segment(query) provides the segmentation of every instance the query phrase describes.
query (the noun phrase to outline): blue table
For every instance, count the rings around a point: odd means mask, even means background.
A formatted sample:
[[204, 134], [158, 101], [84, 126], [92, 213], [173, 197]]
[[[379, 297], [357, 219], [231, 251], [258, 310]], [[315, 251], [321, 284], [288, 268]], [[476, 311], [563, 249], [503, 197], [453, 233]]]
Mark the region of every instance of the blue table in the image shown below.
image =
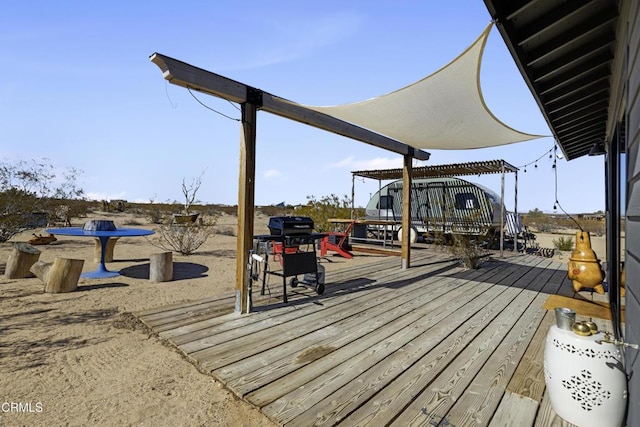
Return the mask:
[[79, 227], [70, 227], [68, 228], [51, 228], [44, 230], [49, 233], [54, 234], [81, 237], [91, 237], [100, 239], [101, 249], [101, 256], [100, 263], [97, 270], [91, 272], [83, 273], [81, 277], [94, 279], [115, 277], [120, 275], [120, 272], [106, 270], [105, 261], [105, 249], [109, 238], [116, 237], [129, 237], [150, 235], [155, 232], [151, 230], [132, 228], [121, 228], [109, 231], [85, 230]]

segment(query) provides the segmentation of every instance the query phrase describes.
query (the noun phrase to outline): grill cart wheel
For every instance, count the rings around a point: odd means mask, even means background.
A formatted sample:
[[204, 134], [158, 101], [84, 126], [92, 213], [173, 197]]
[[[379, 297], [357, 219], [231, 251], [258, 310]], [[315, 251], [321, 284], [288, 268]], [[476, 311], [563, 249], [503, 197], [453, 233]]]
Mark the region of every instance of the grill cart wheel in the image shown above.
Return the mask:
[[293, 288], [297, 287], [299, 283], [297, 277], [292, 277], [290, 281], [290, 286]]
[[320, 295], [322, 295], [324, 292], [325, 288], [324, 284], [318, 284], [315, 289], [317, 294]]

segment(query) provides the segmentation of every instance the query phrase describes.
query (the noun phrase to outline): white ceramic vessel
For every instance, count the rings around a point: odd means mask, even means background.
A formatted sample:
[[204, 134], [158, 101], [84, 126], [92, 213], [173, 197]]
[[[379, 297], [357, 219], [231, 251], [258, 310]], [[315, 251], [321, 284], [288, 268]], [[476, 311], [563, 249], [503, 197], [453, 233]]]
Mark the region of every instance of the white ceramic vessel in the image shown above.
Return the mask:
[[555, 413], [567, 421], [581, 427], [618, 427], [622, 425], [627, 402], [627, 383], [620, 348], [610, 343], [596, 343], [604, 338], [602, 331], [590, 336], [582, 337], [570, 331], [560, 329], [553, 324], [547, 335], [544, 358], [545, 379], [551, 404]]

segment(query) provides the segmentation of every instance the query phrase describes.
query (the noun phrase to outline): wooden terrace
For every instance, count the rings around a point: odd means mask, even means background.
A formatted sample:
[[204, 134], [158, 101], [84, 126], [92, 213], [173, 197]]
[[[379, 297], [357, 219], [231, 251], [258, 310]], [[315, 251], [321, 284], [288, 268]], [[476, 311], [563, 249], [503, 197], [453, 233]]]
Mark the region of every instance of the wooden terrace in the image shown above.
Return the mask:
[[282, 281], [273, 279], [269, 283], [271, 294], [261, 298], [254, 288], [254, 311], [244, 315], [233, 313], [234, 298], [212, 298], [135, 313], [152, 330], [182, 351], [201, 371], [209, 373], [237, 395], [257, 407], [276, 424], [291, 426], [330, 425], [525, 426], [570, 425], [554, 414], [545, 395], [543, 364], [544, 343], [548, 327], [555, 321], [553, 312], [542, 307], [549, 294], [573, 295], [564, 263], [530, 255], [520, 255], [498, 260], [488, 260], [479, 270], [462, 270], [445, 253], [412, 251], [412, 269], [400, 270], [398, 257], [387, 257], [367, 265], [327, 273], [326, 292], [320, 296], [305, 287], [288, 288], [289, 304], [281, 304]]

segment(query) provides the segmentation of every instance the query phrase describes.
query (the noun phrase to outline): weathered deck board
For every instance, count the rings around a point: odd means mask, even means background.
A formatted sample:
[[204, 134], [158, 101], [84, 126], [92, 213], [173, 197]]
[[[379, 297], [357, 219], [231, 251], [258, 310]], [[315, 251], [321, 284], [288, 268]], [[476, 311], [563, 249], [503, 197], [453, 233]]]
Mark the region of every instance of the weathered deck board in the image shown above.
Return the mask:
[[[287, 304], [282, 304], [281, 310], [274, 315], [274, 311], [257, 309], [251, 316], [244, 316], [234, 324], [221, 325], [227, 320], [213, 318], [177, 326], [173, 329], [160, 335], [165, 338], [174, 337], [173, 342], [180, 344], [196, 341], [200, 338], [206, 338], [225, 330], [254, 322], [258, 322], [268, 318], [271, 319], [275, 316], [282, 316], [288, 313], [290, 317], [301, 317], [303, 314], [317, 312], [317, 305], [313, 303], [318, 299], [311, 295], [303, 302], [291, 302]], [[324, 295], [333, 294], [331, 295], [350, 294], [356, 297], [364, 296], [362, 290], [374, 280], [381, 280], [387, 277], [401, 278], [407, 274], [398, 274], [397, 270], [389, 269], [383, 269], [369, 273], [371, 278], [365, 278], [357, 277], [349, 282], [349, 287], [345, 284], [338, 289], [335, 284]], [[424, 268], [426, 272], [436, 271], [452, 264], [450, 263], [436, 263]], [[335, 305], [349, 302], [349, 298], [333, 298], [330, 303]], [[211, 329], [217, 326], [217, 329]]]
[[528, 427], [533, 426], [540, 403], [532, 399], [507, 390], [488, 427], [511, 427], [515, 426], [522, 427]]
[[[329, 379], [334, 373], [330, 371], [329, 375], [322, 375], [316, 382], [324, 388], [332, 387], [342, 394], [346, 394], [350, 393], [355, 396], [361, 396], [367, 392], [362, 389], [352, 392], [349, 389], [354, 386], [357, 387], [362, 384], [368, 385], [373, 383], [375, 389], [380, 386], [378, 379], [370, 380], [359, 379], [356, 381], [352, 381], [346, 386], [340, 382], [336, 384], [329, 384]], [[464, 307], [466, 302], [464, 299], [456, 299], [453, 303], [446, 306], [446, 309], [450, 315], [447, 319], [450, 323], [443, 322], [438, 325], [445, 335], [440, 339], [449, 334], [454, 330], [458, 320], [462, 321], [466, 319], [468, 314], [472, 314], [474, 312], [468, 313], [462, 310], [461, 316], [457, 316], [460, 307]], [[491, 279], [498, 281], [515, 274], [522, 267], [517, 265], [512, 265], [511, 268], [502, 268], [498, 270], [498, 274], [481, 278], [487, 280]], [[366, 370], [371, 372], [383, 371], [388, 382], [393, 378], [386, 368], [375, 369], [372, 371], [366, 367], [372, 362], [370, 359], [365, 359], [367, 365], [359, 367], [360, 370]], [[486, 304], [496, 299], [500, 291], [507, 290], [503, 288], [492, 287], [498, 292], [489, 294], [489, 299], [484, 301], [479, 298], [480, 301]], [[322, 414], [321, 408], [322, 403], [318, 403], [315, 407], [309, 410], [315, 414]], [[434, 334], [424, 334], [425, 339], [433, 341], [433, 337], [438, 337], [438, 333]], [[303, 417], [299, 418], [301, 424], [309, 424], [312, 422]], [[409, 344], [418, 349], [422, 348], [418, 342], [411, 341]], [[300, 402], [296, 401], [290, 406], [294, 406], [298, 409], [301, 408]], [[329, 409], [334, 410], [331, 400], [326, 405]], [[280, 399], [278, 405], [286, 404], [286, 399]], [[476, 286], [480, 289], [484, 284], [477, 281]], [[269, 413], [273, 405], [269, 408], [265, 408], [265, 413]], [[385, 363], [393, 363], [393, 359], [387, 359]], [[406, 361], [397, 366], [406, 366]], [[430, 347], [426, 346], [423, 351], [428, 351]], [[412, 358], [415, 359], [418, 355], [413, 353]], [[340, 417], [340, 414], [331, 414], [336, 417]], [[278, 421], [287, 421], [285, 418]], [[304, 387], [307, 392], [309, 387]], [[432, 344], [438, 344], [437, 340]], [[395, 375], [400, 374], [403, 369]], [[341, 376], [345, 377], [344, 372]], [[328, 415], [322, 415], [325, 417]]]
[[546, 341], [546, 334], [550, 326], [555, 323], [555, 316], [553, 312], [547, 312], [544, 317], [537, 331], [510, 382], [506, 388], [510, 392], [531, 399], [539, 404], [542, 400], [545, 388], [543, 364], [544, 349]]
[[572, 294], [564, 264], [534, 256], [520, 256], [487, 262], [479, 270], [465, 271], [451, 263], [444, 254], [425, 251], [414, 258], [412, 268], [402, 271], [393, 257], [359, 269], [347, 268], [333, 272], [327, 281], [327, 293], [318, 296], [311, 290], [296, 288], [289, 293], [289, 305], [281, 302], [282, 281], [271, 281], [271, 295], [255, 297], [256, 311], [243, 316], [233, 313], [216, 316], [215, 311], [234, 302], [229, 298], [216, 298], [149, 310], [137, 314], [161, 336], [175, 345], [202, 370], [209, 372], [237, 395], [261, 409], [264, 414], [279, 425], [437, 425], [549, 425], [560, 422], [543, 396], [544, 384], [542, 361], [546, 331], [554, 319], [553, 313], [543, 309], [544, 300], [551, 294]]
[[[446, 314], [445, 306], [455, 299], [475, 295], [474, 289], [462, 288], [455, 289], [453, 282], [434, 285], [421, 294], [408, 295], [408, 298], [397, 299], [398, 305], [392, 307], [388, 303], [377, 306], [357, 317], [351, 316], [348, 322], [332, 324], [333, 333], [327, 334], [324, 330], [304, 335], [281, 346], [277, 350], [242, 360], [238, 364], [227, 366], [215, 373], [229, 378], [229, 387], [235, 390], [239, 395], [244, 395], [257, 385], [267, 383], [282, 376], [292, 370], [296, 370], [320, 357], [322, 352], [329, 350], [334, 351], [353, 342], [358, 338], [366, 336], [368, 340], [349, 347], [352, 352], [363, 351], [383, 338], [374, 333], [381, 330], [388, 335], [395, 330], [421, 322], [434, 322]], [[257, 357], [269, 365], [257, 372], [255, 365]], [[277, 392], [283, 392], [280, 387]], [[322, 337], [315, 336], [322, 333]], [[426, 311], [429, 315], [425, 316]]]
[[542, 402], [538, 411], [534, 425], [536, 427], [545, 427], [549, 426], [558, 427], [576, 427], [573, 424], [563, 419], [555, 413], [551, 407], [550, 401], [548, 397], [548, 394], [545, 390], [545, 393]]
[[470, 385], [449, 412], [447, 419], [453, 424], [459, 426], [468, 426], [488, 423], [491, 419], [519, 362], [545, 313], [544, 309], [539, 307], [544, 301], [544, 296], [539, 294], [513, 326], [508, 335], [500, 344], [478, 373]]
[[[293, 390], [285, 397], [279, 398], [277, 402], [271, 405], [267, 412], [282, 412], [292, 401], [297, 410], [302, 408], [300, 398], [313, 401], [313, 383], [319, 388], [331, 387], [339, 389], [352, 380], [363, 367], [372, 365], [408, 344], [418, 347], [418, 343], [413, 340], [422, 334], [431, 340], [449, 333], [445, 319], [456, 315], [451, 311], [449, 304], [443, 305], [437, 302], [440, 306], [431, 312], [427, 305], [423, 310], [416, 310], [401, 318], [392, 324], [366, 335], [362, 334], [358, 341], [337, 351], [334, 358], [314, 359], [313, 364], [303, 369], [297, 369], [291, 374], [251, 394], [248, 399], [257, 405], [262, 406], [274, 400], [288, 390]], [[487, 292], [487, 287], [480, 283], [470, 281], [452, 292], [453, 296], [449, 301], [459, 298], [463, 307], [462, 314], [473, 313], [492, 300], [498, 292]], [[426, 336], [425, 332], [436, 327], [441, 331]], [[296, 387], [306, 383], [306, 388], [294, 391]], [[457, 316], [460, 321], [467, 317]], [[307, 382], [313, 380], [312, 384]]]
[[[181, 348], [190, 356], [200, 360], [202, 366], [213, 370], [254, 354], [262, 352], [300, 336], [316, 331], [323, 331], [332, 324], [370, 309], [379, 310], [383, 307], [389, 307], [398, 303], [397, 299], [406, 292], [417, 292], [421, 289], [420, 282], [412, 282], [405, 273], [399, 273], [399, 280], [393, 280], [366, 292], [358, 292], [356, 296], [348, 295], [343, 295], [336, 297], [337, 304], [328, 306], [320, 310], [316, 307], [311, 305], [295, 311], [291, 311], [282, 316], [267, 318], [262, 321], [240, 328], [241, 336], [237, 337], [237, 331], [230, 331], [207, 338], [183, 344]], [[255, 335], [258, 331], [268, 331], [257, 340]], [[402, 293], [396, 292], [395, 286], [405, 287]], [[223, 344], [218, 340], [223, 337]], [[233, 336], [232, 340], [225, 340]]]
[[[444, 341], [440, 348], [436, 347], [434, 352], [401, 375], [394, 383], [384, 389], [376, 398], [373, 406], [365, 405], [353, 414], [353, 421], [360, 414], [374, 414], [367, 421], [369, 425], [383, 425], [394, 420], [400, 425], [406, 425], [418, 415], [418, 422], [439, 422], [444, 419], [448, 411], [455, 401], [472, 381], [478, 369], [482, 367], [514, 324], [515, 319], [531, 302], [531, 294], [522, 290], [538, 276], [532, 269], [529, 274], [520, 275], [521, 286], [504, 287], [504, 291], [484, 311], [478, 321], [470, 324], [464, 332], [468, 334], [463, 339]], [[375, 402], [386, 402], [386, 407], [376, 407]], [[515, 275], [509, 275], [511, 280]], [[429, 366], [429, 371], [424, 369]]]

